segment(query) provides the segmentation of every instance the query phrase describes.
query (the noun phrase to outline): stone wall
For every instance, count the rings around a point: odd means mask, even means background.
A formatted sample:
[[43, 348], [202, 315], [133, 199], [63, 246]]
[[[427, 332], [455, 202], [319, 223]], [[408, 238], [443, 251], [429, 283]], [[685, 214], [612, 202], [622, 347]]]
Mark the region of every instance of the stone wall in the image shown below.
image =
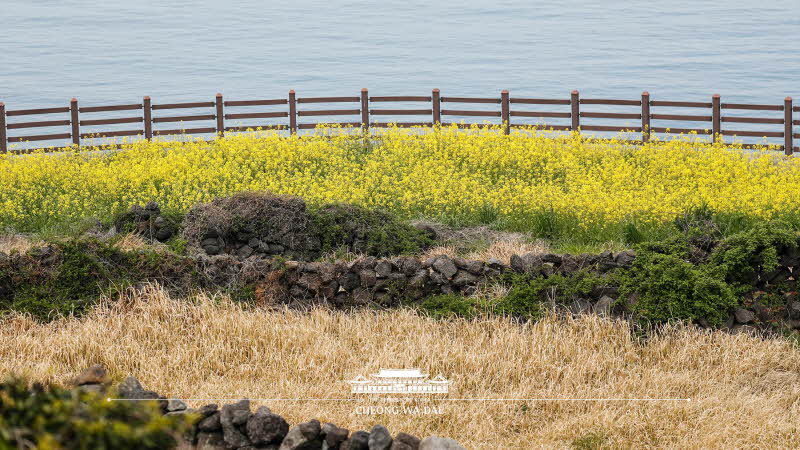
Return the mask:
[[[614, 268], [629, 267], [635, 257], [635, 252], [629, 250], [617, 253], [605, 252], [598, 255], [563, 255], [530, 253], [512, 257], [510, 266], [494, 258], [487, 261], [468, 260], [441, 255], [423, 260], [411, 257], [378, 258], [368, 257], [349, 262], [309, 262], [287, 261], [278, 276], [273, 277], [270, 287], [275, 297], [292, 303], [313, 301], [327, 303], [333, 306], [359, 306], [374, 303], [385, 306], [395, 306], [405, 301], [414, 302], [431, 295], [456, 293], [466, 295], [472, 295], [478, 286], [506, 272], [537, 274], [548, 276], [558, 273], [567, 274], [584, 269], [598, 273], [604, 273]], [[612, 292], [610, 288], [604, 292], [598, 291], [595, 301]]]

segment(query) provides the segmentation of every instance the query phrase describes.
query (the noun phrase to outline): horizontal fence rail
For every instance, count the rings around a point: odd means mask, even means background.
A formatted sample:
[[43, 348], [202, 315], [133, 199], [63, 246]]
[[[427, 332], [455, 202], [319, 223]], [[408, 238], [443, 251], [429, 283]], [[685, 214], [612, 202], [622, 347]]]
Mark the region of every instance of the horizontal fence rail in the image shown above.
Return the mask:
[[[431, 95], [371, 96], [366, 88], [357, 96], [298, 97], [293, 89], [286, 98], [253, 100], [224, 100], [222, 94], [217, 94], [213, 101], [170, 103], [153, 103], [150, 97], [144, 97], [141, 103], [97, 106], [79, 106], [77, 99], [72, 98], [68, 106], [47, 108], [10, 110], [0, 101], [0, 153], [9, 152], [9, 143], [66, 140], [65, 145], [47, 149], [64, 149], [77, 146], [92, 147], [83, 140], [96, 138], [137, 137], [149, 140], [156, 136], [211, 134], [221, 137], [227, 132], [242, 132], [255, 129], [286, 130], [291, 134], [326, 124], [360, 127], [365, 130], [372, 128], [453, 125], [464, 128], [488, 124], [499, 125], [507, 135], [513, 129], [535, 126], [519, 122], [519, 118], [548, 119], [548, 122], [536, 123], [536, 127], [562, 131], [637, 132], [642, 139], [627, 142], [647, 143], [654, 134], [698, 133], [722, 142], [725, 136], [783, 138], [782, 150], [789, 156], [799, 149], [792, 144], [800, 135], [792, 129], [800, 123], [793, 115], [800, 112], [800, 106], [793, 106], [792, 97], [786, 97], [782, 104], [756, 104], [722, 103], [719, 95], [713, 95], [710, 102], [652, 100], [648, 91], [635, 99], [613, 99], [581, 98], [578, 91], [572, 91], [569, 98], [555, 99], [513, 97], [504, 89], [498, 97], [466, 97], [442, 96], [439, 89], [432, 89]], [[126, 130], [86, 131], [86, 127], [129, 124]], [[772, 117], [761, 117], [730, 115], [730, 111], [756, 111], [768, 114], [778, 112]], [[773, 126], [770, 130], [743, 130], [739, 124]], [[254, 120], [258, 123], [243, 125], [226, 125], [226, 121]], [[31, 129], [60, 127], [60, 131], [40, 133]], [[603, 124], [581, 123], [583, 119], [603, 119]], [[386, 116], [409, 117], [407, 121], [389, 121]], [[123, 114], [119, 117], [97, 117], [94, 113]], [[678, 128], [668, 126], [672, 121], [691, 125]], [[12, 149], [16, 152], [30, 152], [38, 149]], [[566, 119], [564, 123], [552, 123], [553, 119]], [[615, 111], [603, 111], [603, 107], [614, 107]], [[323, 121], [314, 118], [336, 118]], [[462, 118], [475, 118], [472, 123]]]

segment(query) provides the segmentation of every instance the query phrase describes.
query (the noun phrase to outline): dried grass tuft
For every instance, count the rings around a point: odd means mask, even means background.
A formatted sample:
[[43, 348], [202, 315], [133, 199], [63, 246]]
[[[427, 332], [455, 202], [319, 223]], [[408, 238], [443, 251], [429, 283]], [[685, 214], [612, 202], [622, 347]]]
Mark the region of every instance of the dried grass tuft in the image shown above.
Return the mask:
[[35, 240], [23, 235], [12, 234], [8, 235], [0, 235], [0, 252], [8, 254], [14, 251], [21, 253], [26, 253], [32, 248], [42, 245], [42, 242]]

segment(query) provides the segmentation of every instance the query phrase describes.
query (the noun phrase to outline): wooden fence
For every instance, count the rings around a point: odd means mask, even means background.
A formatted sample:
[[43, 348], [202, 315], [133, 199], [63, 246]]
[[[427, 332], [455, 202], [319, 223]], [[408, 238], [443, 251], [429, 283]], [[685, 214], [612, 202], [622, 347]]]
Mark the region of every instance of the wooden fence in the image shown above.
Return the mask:
[[[367, 89], [362, 89], [359, 97], [297, 97], [295, 91], [289, 91], [287, 98], [260, 100], [224, 100], [221, 93], [213, 101], [176, 103], [152, 103], [151, 97], [144, 97], [142, 103], [102, 106], [80, 106], [74, 97], [68, 106], [50, 108], [7, 110], [4, 104], [0, 102], [0, 154], [9, 151], [8, 144], [35, 141], [67, 140], [72, 143], [56, 150], [80, 145], [84, 139], [139, 136], [149, 140], [156, 136], [212, 133], [222, 137], [226, 132], [238, 132], [256, 128], [288, 131], [294, 135], [299, 130], [315, 128], [319, 123], [305, 121], [309, 117], [340, 117], [344, 120], [327, 121], [366, 129], [388, 127], [387, 116], [425, 116], [427, 120], [392, 123], [400, 127], [446, 125], [455, 117], [498, 118], [505, 133], [514, 128], [530, 126], [519, 123], [519, 118], [569, 119], [569, 125], [536, 124], [540, 127], [568, 131], [632, 132], [641, 133], [641, 139], [630, 142], [647, 142], [653, 133], [696, 133], [722, 139], [726, 136], [783, 138], [782, 150], [788, 155], [800, 149], [793, 147], [793, 138], [800, 138], [800, 133], [793, 133], [793, 125], [800, 125], [800, 120], [793, 120], [793, 112], [800, 112], [800, 107], [792, 105], [792, 99], [788, 96], [782, 104], [750, 104], [722, 103], [719, 95], [713, 95], [710, 102], [695, 102], [652, 100], [646, 91], [636, 100], [580, 98], [578, 91], [572, 91], [568, 99], [551, 99], [511, 97], [506, 89], [497, 97], [456, 97], [442, 96], [437, 88], [428, 96], [369, 96]], [[722, 125], [731, 123], [783, 125], [782, 129], [759, 131], [729, 129]], [[739, 117], [724, 114], [732, 110], [783, 111], [775, 117]], [[637, 126], [580, 124], [582, 118], [636, 121]], [[132, 129], [115, 131], [81, 132], [81, 128], [119, 124], [136, 124]], [[16, 130], [64, 126], [63, 133], [17, 135]], [[226, 126], [226, 120], [278, 119], [266, 123], [243, 126]], [[92, 113], [136, 111], [126, 117], [92, 119]], [[21, 121], [15, 118], [31, 116], [60, 115], [57, 120]], [[392, 103], [424, 103], [421, 109], [392, 109]], [[174, 123], [201, 122], [203, 126], [176, 129]], [[591, 111], [609, 105], [627, 112], [609, 112]], [[207, 110], [200, 114], [181, 115], [174, 110]], [[687, 128], [673, 128], [668, 125], [675, 122], [698, 124]], [[332, 105], [326, 109], [313, 109], [315, 104]], [[272, 107], [270, 111], [257, 110], [253, 107]], [[675, 108], [691, 114], [673, 114]], [[471, 123], [459, 122], [457, 126], [468, 127]], [[461, 109], [464, 105], [473, 105], [471, 109]]]

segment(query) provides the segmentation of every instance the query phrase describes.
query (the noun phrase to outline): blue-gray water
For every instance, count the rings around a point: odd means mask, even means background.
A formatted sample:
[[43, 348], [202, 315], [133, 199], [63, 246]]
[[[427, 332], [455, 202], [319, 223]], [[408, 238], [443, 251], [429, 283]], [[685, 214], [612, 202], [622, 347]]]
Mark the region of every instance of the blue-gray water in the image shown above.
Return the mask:
[[800, 96], [800, 0], [663, 1], [659, 2], [562, 0], [557, 2], [463, 0], [455, 3], [412, 0], [383, 2], [300, 0], [289, 2], [241, 1], [69, 0], [0, 0], [0, 99], [11, 109], [65, 105], [73, 95], [84, 105], [140, 102], [143, 95], [150, 95], [154, 102], [211, 100], [217, 91], [229, 99], [282, 98], [290, 88], [302, 95], [356, 95], [361, 87], [369, 87], [371, 95], [426, 95], [436, 86], [446, 95], [494, 96], [508, 88], [513, 96], [568, 98], [570, 89], [580, 89], [582, 97], [638, 98], [643, 90], [649, 90], [653, 99], [708, 101], [713, 93], [721, 93], [723, 101], [780, 104], [786, 95]]

